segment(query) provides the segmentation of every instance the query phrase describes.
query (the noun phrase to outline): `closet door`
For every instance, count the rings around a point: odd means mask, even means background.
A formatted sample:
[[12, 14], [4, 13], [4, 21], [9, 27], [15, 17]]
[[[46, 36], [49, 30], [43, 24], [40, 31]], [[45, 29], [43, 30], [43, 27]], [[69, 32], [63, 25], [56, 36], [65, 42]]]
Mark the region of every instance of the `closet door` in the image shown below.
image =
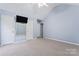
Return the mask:
[[5, 15], [1, 15], [1, 45], [9, 44], [14, 42], [15, 38], [15, 20], [13, 16]]
[[16, 22], [16, 42], [21, 42], [26, 40], [26, 24], [22, 23]]
[[28, 23], [26, 25], [26, 40], [34, 39], [33, 38], [33, 20], [28, 20]]

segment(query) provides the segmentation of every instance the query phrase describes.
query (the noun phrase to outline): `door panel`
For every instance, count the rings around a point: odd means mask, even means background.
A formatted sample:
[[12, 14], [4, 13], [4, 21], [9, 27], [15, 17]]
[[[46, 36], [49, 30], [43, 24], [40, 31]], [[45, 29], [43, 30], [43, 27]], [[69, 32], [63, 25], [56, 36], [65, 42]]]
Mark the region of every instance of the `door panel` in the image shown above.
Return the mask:
[[26, 24], [16, 22], [16, 42], [19, 42], [27, 40], [26, 39]]
[[2, 45], [7, 44], [13, 43], [15, 39], [15, 21], [13, 16], [5, 15], [1, 15], [1, 43]]

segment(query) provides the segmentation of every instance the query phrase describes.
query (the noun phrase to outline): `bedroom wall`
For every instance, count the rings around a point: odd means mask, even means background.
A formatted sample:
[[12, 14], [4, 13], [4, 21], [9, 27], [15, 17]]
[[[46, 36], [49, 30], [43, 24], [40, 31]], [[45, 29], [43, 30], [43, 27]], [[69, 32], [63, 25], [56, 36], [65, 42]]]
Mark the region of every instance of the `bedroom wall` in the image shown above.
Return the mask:
[[61, 5], [52, 10], [52, 12], [48, 15], [49, 16], [45, 18], [44, 21], [44, 37], [47, 38], [56, 38], [57, 40], [61, 40], [75, 43], [79, 43], [79, 6], [67, 5]]

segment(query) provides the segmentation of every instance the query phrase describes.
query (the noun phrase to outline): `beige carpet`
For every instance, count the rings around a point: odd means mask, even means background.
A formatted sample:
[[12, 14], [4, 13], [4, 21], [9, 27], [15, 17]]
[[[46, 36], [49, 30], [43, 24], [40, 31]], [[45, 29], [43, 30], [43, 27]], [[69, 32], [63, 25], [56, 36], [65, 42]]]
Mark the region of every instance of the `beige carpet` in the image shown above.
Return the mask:
[[79, 55], [79, 46], [73, 45], [68, 44], [55, 41], [46, 39], [39, 39], [35, 40], [30, 40], [26, 42], [19, 44], [13, 44], [0, 47], [0, 55], [4, 56], [2, 55], [8, 56], [12, 55], [13, 56], [65, 56], [63, 55], [68, 56], [71, 55], [69, 56], [75, 55], [73, 56], [78, 55]]

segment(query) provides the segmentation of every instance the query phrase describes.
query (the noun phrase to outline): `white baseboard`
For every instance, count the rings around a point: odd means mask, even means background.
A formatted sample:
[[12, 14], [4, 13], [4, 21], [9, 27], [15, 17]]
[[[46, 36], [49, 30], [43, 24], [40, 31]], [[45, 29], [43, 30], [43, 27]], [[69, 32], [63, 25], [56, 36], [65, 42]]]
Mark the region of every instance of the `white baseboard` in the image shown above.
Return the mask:
[[45, 39], [48, 39], [57, 41], [69, 44], [78, 45], [79, 47], [79, 44], [77, 43], [70, 42], [58, 39], [54, 38], [51, 38], [45, 37]]

